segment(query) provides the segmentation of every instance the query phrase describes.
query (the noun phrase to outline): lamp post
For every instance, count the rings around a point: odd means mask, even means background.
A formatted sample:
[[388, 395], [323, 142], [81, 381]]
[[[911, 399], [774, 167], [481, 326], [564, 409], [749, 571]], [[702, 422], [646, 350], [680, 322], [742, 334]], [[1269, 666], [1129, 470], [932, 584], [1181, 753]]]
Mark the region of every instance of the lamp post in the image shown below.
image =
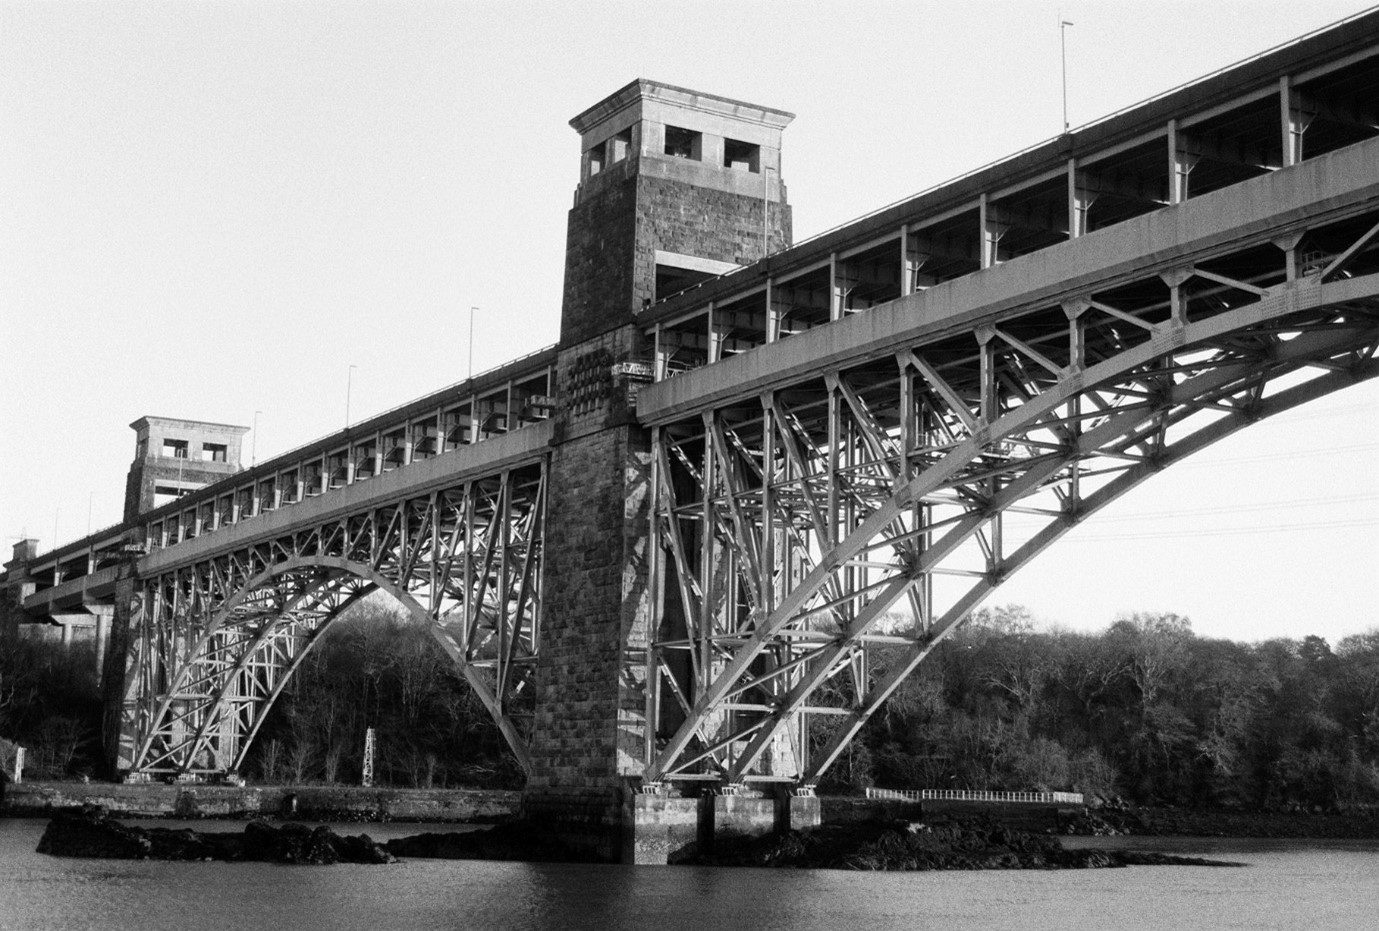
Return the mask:
[[1067, 132], [1070, 126], [1068, 118], [1067, 101], [1066, 50], [1066, 28], [1075, 24], [1073, 22], [1062, 19], [1060, 14], [1059, 22], [1060, 36], [1060, 48], [1061, 56], [1063, 131]]

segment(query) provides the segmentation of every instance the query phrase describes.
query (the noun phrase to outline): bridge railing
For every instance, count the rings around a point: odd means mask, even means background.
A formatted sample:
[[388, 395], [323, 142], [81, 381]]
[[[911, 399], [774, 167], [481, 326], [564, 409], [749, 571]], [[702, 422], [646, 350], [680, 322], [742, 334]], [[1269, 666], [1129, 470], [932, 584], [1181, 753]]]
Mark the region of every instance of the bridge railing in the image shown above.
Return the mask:
[[1067, 804], [1080, 805], [1084, 803], [1084, 794], [1076, 792], [1040, 792], [954, 789], [888, 789], [869, 787], [865, 791], [867, 799], [920, 801], [931, 800], [1007, 803], [1052, 804]]
[[[655, 377], [658, 381], [874, 308], [948, 281], [1346, 146], [1379, 133], [1373, 122], [1351, 116], [1350, 99], [1379, 97], [1379, 44], [1373, 42], [1379, 11], [1359, 14], [1129, 107], [817, 235], [744, 268], [705, 281], [650, 306], [640, 318], [654, 350]], [[1346, 124], [1344, 131], [1322, 127], [1328, 121]]]
[[554, 409], [555, 347], [547, 347], [323, 437], [199, 490], [141, 516], [144, 539], [149, 550], [165, 548], [374, 477], [549, 418]]
[[26, 560], [24, 566], [40, 591], [90, 573], [119, 558], [130, 540], [148, 550], [165, 548], [368, 479], [547, 419], [554, 410], [555, 346], [550, 346], [510, 361], [268, 459], [141, 515], [135, 522], [117, 524]]

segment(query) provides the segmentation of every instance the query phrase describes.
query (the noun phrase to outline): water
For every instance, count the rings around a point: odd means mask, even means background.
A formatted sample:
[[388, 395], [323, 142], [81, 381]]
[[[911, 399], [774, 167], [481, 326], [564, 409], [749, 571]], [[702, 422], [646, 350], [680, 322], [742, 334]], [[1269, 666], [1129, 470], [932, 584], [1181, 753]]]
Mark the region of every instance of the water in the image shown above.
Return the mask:
[[[182, 931], [216, 928], [654, 928], [658, 929], [949, 928], [1372, 928], [1379, 927], [1379, 842], [1153, 838], [1070, 838], [1082, 846], [1124, 846], [1247, 861], [1246, 868], [1140, 867], [1113, 870], [910, 873], [643, 867], [414, 860], [391, 866], [292, 867], [268, 864], [186, 863], [80, 860], [46, 857], [33, 852], [46, 822], [36, 819], [0, 820], [0, 928], [176, 928]], [[336, 826], [382, 838], [456, 827], [390, 824]], [[196, 829], [240, 830], [239, 822], [195, 822]]]

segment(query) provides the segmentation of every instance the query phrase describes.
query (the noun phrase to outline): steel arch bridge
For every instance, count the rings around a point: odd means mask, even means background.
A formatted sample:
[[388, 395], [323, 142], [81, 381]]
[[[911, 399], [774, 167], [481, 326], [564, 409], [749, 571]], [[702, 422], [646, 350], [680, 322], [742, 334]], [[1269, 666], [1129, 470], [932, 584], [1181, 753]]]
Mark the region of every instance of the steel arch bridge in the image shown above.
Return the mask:
[[289, 529], [141, 579], [132, 609], [126, 694], [120, 724], [122, 769], [151, 776], [237, 773], [268, 712], [314, 644], [346, 609], [375, 592], [383, 593], [412, 618], [425, 625], [488, 710], [521, 766], [528, 769], [533, 666], [539, 640], [546, 462], [535, 460]]
[[[666, 786], [788, 784], [805, 795], [899, 684], [998, 586], [1099, 510], [1187, 456], [1258, 421], [1379, 374], [1379, 13], [1367, 12], [791, 246], [778, 146], [790, 114], [638, 79], [571, 121], [581, 136], [581, 178], [570, 218], [561, 343], [140, 511], [117, 528], [6, 565], [4, 593], [34, 617], [98, 608], [128, 643], [111, 644], [119, 770], [137, 777], [234, 773], [296, 668], [343, 611], [376, 592], [425, 624], [481, 699], [529, 776], [523, 805], [588, 825], [637, 822], [626, 794], [671, 795]], [[672, 153], [665, 126], [703, 138]]]
[[[1146, 269], [1056, 301], [1028, 304], [964, 332], [940, 333], [764, 388], [758, 395], [708, 402], [692, 414], [665, 418], [654, 428], [658, 586], [663, 593], [648, 664], [649, 706], [660, 735], [650, 748], [646, 780], [783, 781], [814, 784], [891, 693], [990, 592], [1076, 525], [1172, 463], [1259, 420], [1379, 374], [1379, 267], [1366, 248], [1379, 234], [1373, 212], [1358, 217], [1341, 214], [1244, 239], [1189, 261]], [[1300, 270], [1296, 251], [1302, 239], [1329, 246], [1325, 264]]]

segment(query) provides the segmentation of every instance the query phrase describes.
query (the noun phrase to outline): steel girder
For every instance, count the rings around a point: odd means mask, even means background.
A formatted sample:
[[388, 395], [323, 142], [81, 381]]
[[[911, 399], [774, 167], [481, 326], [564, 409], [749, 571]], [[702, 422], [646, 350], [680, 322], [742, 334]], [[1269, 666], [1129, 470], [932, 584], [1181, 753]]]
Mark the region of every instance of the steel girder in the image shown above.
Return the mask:
[[527, 745], [534, 669], [540, 635], [540, 590], [546, 468], [545, 460], [300, 528], [144, 579], [131, 618], [131, 647], [121, 725], [121, 769], [148, 774], [217, 774], [237, 771], [268, 712], [311, 647], [345, 610], [372, 592], [384, 592], [414, 619], [424, 624], [486, 706], [524, 769], [529, 765]]
[[1153, 274], [1050, 307], [1021, 308], [973, 332], [895, 348], [894, 356], [832, 371], [655, 428], [655, 583], [659, 597], [648, 661], [648, 781], [695, 779], [815, 783], [899, 683], [999, 584], [1081, 521], [1173, 462], [1260, 419], [1379, 373], [1379, 279], [1373, 259], [1374, 216], [1340, 229], [1349, 242], [1306, 277], [1298, 273], [1297, 241], [1246, 244], [1221, 260]]

